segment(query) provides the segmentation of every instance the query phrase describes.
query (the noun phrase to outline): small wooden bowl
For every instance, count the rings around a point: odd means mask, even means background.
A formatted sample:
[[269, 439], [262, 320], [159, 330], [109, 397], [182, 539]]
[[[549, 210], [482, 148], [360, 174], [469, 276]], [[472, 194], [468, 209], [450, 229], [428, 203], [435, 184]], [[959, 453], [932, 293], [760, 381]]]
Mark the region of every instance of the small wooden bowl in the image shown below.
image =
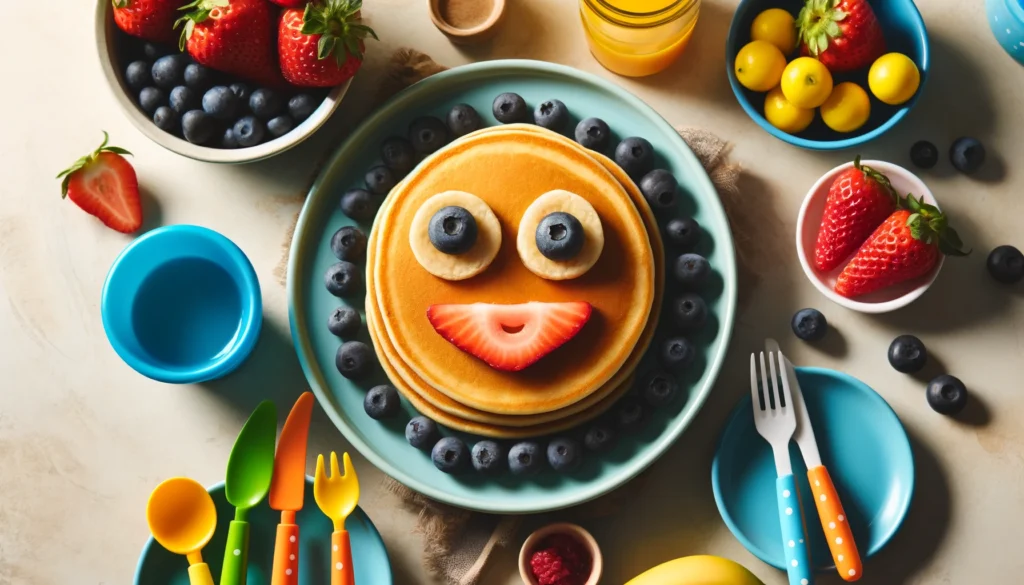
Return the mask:
[[519, 567], [520, 575], [524, 585], [537, 585], [536, 580], [533, 576], [530, 565], [530, 557], [533, 551], [544, 538], [553, 534], [565, 534], [579, 541], [587, 550], [591, 557], [591, 573], [584, 585], [597, 585], [600, 581], [603, 571], [603, 558], [599, 547], [596, 541], [590, 533], [578, 525], [567, 523], [556, 523], [542, 527], [530, 535], [523, 544], [519, 556]]
[[[506, 0], [429, 0], [430, 13], [433, 24], [455, 44], [474, 44], [488, 40], [494, 35], [504, 15]], [[480, 22], [464, 23], [459, 22], [461, 18], [456, 14], [461, 14], [466, 17], [476, 10], [484, 13], [487, 9], [489, 4], [490, 11]], [[479, 5], [474, 9], [472, 5]], [[461, 5], [461, 9], [455, 7]]]

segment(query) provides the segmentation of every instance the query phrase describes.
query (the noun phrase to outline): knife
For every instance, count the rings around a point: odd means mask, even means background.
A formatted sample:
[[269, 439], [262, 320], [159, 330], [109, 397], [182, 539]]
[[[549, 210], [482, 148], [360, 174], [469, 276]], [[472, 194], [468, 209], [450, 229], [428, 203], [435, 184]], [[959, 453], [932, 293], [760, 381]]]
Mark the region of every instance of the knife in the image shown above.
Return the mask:
[[269, 503], [271, 508], [281, 512], [281, 519], [277, 528], [273, 561], [271, 585], [294, 585], [298, 583], [299, 528], [295, 521], [296, 512], [302, 509], [306, 481], [305, 470], [307, 439], [313, 403], [313, 394], [307, 391], [300, 395], [284, 423], [274, 459], [274, 470], [270, 488]]
[[839, 575], [846, 581], [856, 581], [862, 576], [862, 564], [848, 520], [828, 471], [822, 463], [809, 415], [802, 394], [793, 364], [782, 353], [778, 343], [773, 339], [766, 339], [766, 351], [775, 352], [783, 356], [785, 365], [783, 376], [784, 382], [789, 386], [795, 412], [797, 416], [797, 426], [794, 437], [808, 470], [808, 479], [825, 536]]

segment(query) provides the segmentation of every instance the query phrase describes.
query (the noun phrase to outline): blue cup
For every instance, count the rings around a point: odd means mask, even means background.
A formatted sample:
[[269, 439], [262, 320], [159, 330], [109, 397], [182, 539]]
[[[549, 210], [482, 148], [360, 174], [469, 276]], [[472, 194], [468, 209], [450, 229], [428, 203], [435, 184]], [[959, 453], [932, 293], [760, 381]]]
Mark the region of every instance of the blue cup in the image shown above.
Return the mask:
[[990, 27], [996, 39], [1008, 54], [1020, 63], [1024, 65], [1024, 0], [986, 0], [986, 11]]

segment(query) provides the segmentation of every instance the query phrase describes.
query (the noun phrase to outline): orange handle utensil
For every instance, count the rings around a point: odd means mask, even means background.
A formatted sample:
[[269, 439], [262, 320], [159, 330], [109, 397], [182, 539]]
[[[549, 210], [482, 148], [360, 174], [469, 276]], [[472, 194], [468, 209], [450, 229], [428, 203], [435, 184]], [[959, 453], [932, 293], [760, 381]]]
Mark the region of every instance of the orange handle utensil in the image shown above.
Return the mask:
[[808, 479], [825, 536], [839, 574], [846, 581], [857, 581], [862, 575], [862, 564], [848, 520], [828, 471], [823, 465], [808, 470]]
[[349, 534], [346, 530], [341, 530], [332, 532], [331, 582], [331, 585], [354, 585], [355, 581], [352, 565], [352, 561], [351, 548]]
[[299, 526], [293, 523], [280, 523], [277, 528], [274, 552], [271, 585], [297, 585], [298, 581]]

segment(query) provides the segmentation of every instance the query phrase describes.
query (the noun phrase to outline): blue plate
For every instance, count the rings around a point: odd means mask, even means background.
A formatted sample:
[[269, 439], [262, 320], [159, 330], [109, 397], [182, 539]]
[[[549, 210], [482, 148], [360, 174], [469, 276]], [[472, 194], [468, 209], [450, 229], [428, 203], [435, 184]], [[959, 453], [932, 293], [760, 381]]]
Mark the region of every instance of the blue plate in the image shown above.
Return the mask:
[[[295, 515], [300, 528], [298, 585], [328, 585], [330, 581], [331, 536], [334, 524], [316, 508], [313, 492], [312, 478], [307, 477], [303, 509]], [[391, 585], [393, 581], [387, 550], [376, 528], [359, 507], [346, 520], [346, 528], [350, 535], [356, 584]], [[273, 510], [265, 502], [250, 512], [250, 541], [247, 585], [266, 585], [270, 582], [277, 525], [280, 520], [280, 512]], [[150, 537], [143, 548], [135, 573], [134, 585], [189, 585], [188, 564], [184, 556], [172, 554]], [[208, 488], [216, 506], [218, 525], [214, 536], [202, 552], [204, 561], [208, 563], [214, 577], [220, 574], [229, 521], [234, 518], [234, 509], [225, 499], [223, 482]]]
[[[914, 488], [914, 461], [908, 437], [896, 414], [880, 395], [854, 377], [835, 371], [817, 368], [795, 368], [824, 464], [831, 474], [850, 523], [858, 549], [863, 557], [872, 556], [888, 542], [902, 523], [910, 505]], [[712, 480], [715, 499], [723, 519], [736, 538], [753, 554], [770, 565], [783, 570], [785, 563], [775, 489], [776, 472], [770, 445], [755, 431], [749, 395], [736, 407], [725, 428], [713, 461]], [[806, 468], [795, 442], [790, 447], [794, 473], [797, 478], [813, 563], [819, 571], [834, 567], [817, 515], [806, 476]]]

